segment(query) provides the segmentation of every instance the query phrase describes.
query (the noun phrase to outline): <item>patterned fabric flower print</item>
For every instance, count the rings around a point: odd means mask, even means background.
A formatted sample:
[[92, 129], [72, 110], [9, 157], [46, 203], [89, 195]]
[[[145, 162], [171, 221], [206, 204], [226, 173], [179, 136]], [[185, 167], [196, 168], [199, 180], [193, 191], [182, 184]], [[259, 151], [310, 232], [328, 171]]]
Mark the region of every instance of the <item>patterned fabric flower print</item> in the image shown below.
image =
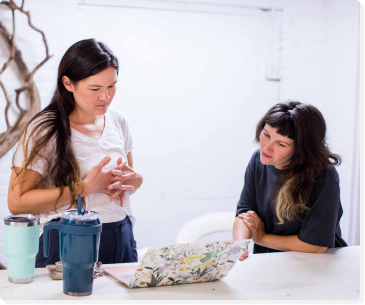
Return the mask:
[[170, 267], [172, 265], [170, 264], [166, 264], [158, 270], [159, 273], [163, 273], [163, 272], [165, 269], [166, 268]]
[[203, 278], [204, 280], [208, 281], [212, 278], [212, 274], [210, 273], [208, 273], [204, 275]]
[[238, 254], [241, 250], [241, 248], [240, 247], [236, 247], [232, 249], [227, 253], [227, 255], [228, 257], [233, 256], [236, 254]]

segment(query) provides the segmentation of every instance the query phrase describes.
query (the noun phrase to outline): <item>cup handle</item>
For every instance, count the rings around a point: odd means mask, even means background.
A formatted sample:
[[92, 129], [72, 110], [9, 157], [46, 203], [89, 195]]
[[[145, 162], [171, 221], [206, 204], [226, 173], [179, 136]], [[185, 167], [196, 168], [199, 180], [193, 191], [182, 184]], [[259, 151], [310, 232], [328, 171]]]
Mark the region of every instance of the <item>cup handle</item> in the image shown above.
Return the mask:
[[43, 253], [44, 257], [48, 257], [49, 255], [50, 236], [49, 231], [53, 229], [57, 229], [58, 231], [59, 222], [53, 221], [49, 221], [51, 222], [46, 223], [44, 227], [43, 228]]

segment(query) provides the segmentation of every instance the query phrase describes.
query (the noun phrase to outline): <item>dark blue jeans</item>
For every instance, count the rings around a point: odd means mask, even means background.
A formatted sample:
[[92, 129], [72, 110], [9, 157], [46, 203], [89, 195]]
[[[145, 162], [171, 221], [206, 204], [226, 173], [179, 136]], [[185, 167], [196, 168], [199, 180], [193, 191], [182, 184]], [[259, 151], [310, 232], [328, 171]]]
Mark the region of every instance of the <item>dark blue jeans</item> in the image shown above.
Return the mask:
[[[106, 223], [102, 225], [102, 230], [100, 239], [99, 254], [98, 260], [104, 264], [120, 263], [137, 262], [138, 260], [137, 251], [132, 228], [132, 224], [128, 216], [124, 220], [112, 223]], [[39, 251], [36, 257], [36, 268], [41, 268], [46, 267], [46, 265], [53, 264], [57, 261], [60, 261], [59, 238], [59, 230], [50, 230], [50, 252], [47, 258], [43, 256], [43, 234], [40, 238], [39, 243]], [[55, 219], [54, 221], [58, 221], [61, 219]]]

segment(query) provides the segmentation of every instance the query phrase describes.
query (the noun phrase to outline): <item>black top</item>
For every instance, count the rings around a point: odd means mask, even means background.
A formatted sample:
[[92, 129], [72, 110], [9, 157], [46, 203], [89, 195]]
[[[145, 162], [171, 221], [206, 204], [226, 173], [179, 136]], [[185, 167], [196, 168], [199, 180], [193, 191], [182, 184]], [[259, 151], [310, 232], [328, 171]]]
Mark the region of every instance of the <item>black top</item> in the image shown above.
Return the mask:
[[[270, 197], [281, 171], [274, 166], [262, 164], [260, 160], [260, 150], [258, 149], [253, 155], [246, 169], [244, 186], [237, 207], [236, 215], [246, 212], [250, 210], [255, 211], [265, 224], [265, 233], [270, 234], [286, 236], [293, 235], [297, 235], [300, 240], [306, 243], [318, 246], [331, 248], [347, 246], [346, 242], [341, 238], [340, 219], [343, 213], [340, 199], [339, 176], [335, 168], [325, 169], [322, 173], [315, 181], [308, 206], [310, 209], [305, 212], [298, 215], [298, 219], [280, 224], [275, 212], [270, 202]], [[282, 252], [277, 250], [272, 249], [255, 244], [253, 253]]]

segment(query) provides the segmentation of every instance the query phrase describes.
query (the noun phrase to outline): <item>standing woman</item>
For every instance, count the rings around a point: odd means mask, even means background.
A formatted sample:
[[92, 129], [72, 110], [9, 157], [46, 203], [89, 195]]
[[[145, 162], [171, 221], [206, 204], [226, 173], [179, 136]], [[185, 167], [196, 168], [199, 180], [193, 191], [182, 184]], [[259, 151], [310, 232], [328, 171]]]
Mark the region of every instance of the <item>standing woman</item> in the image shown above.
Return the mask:
[[[311, 105], [291, 101], [277, 104], [270, 109], [260, 121], [256, 129], [256, 140], [261, 146], [253, 155], [247, 167], [245, 175], [245, 182], [237, 208], [233, 231], [233, 239], [239, 239], [252, 238], [254, 243], [254, 253], [264, 253], [286, 251], [311, 252], [322, 253], [328, 248], [347, 246], [346, 242], [341, 238], [340, 219], [343, 213], [340, 198], [339, 176], [334, 166], [341, 164], [341, 158], [328, 149], [325, 138], [326, 134], [325, 120], [319, 110]], [[247, 257], [247, 252], [241, 256], [241, 260]]]
[[[126, 118], [121, 112], [109, 108], [115, 94], [119, 66], [117, 59], [106, 45], [93, 39], [78, 41], [66, 51], [59, 65], [56, 90], [49, 105], [32, 119], [25, 130], [14, 155], [8, 195], [8, 207], [12, 214], [34, 214], [40, 218], [42, 235], [44, 224], [50, 221], [59, 221], [63, 211], [77, 207], [76, 198], [80, 193], [85, 208], [99, 213], [100, 220], [103, 224], [99, 250], [99, 260], [103, 263], [137, 262], [136, 243], [134, 239], [132, 228], [135, 219], [132, 215], [129, 198], [130, 192], [139, 188], [142, 183], [142, 176], [133, 171], [132, 138]], [[44, 267], [59, 260], [59, 233], [53, 229], [50, 234], [52, 240], [49, 258], [43, 257], [43, 239], [40, 235], [39, 252], [36, 259], [36, 267]]]

